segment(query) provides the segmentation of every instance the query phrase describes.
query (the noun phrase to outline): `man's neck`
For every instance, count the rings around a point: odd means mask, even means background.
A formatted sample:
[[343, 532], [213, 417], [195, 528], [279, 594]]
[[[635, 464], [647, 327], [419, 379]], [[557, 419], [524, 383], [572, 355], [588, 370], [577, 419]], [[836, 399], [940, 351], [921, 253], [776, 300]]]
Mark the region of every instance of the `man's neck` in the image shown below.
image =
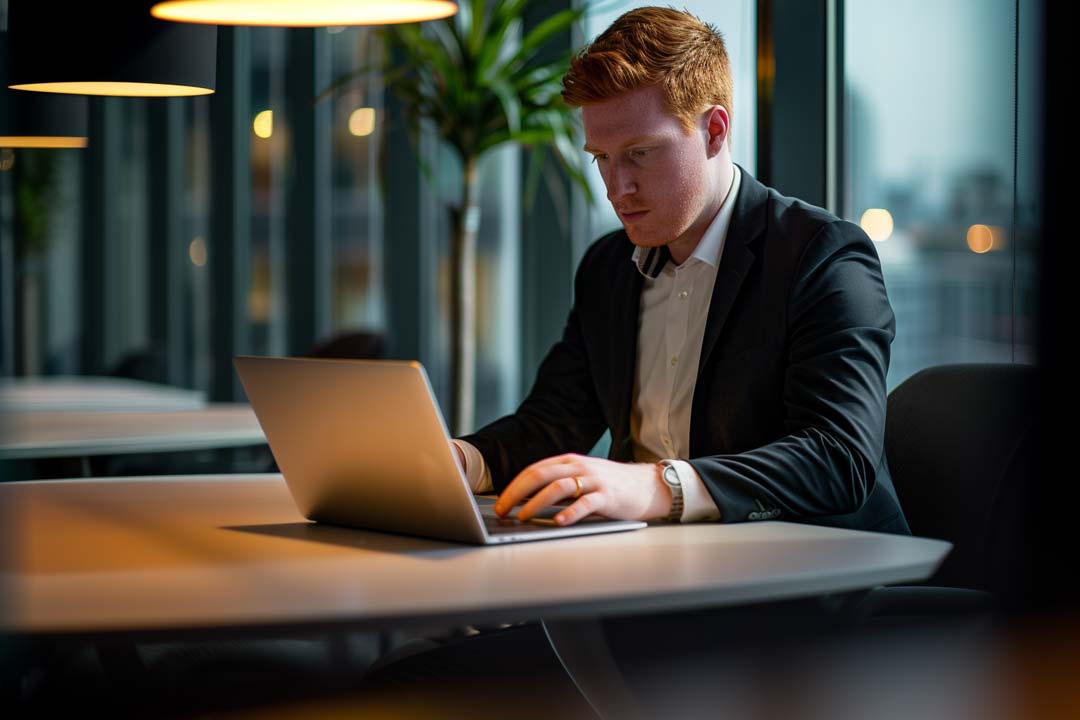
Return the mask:
[[718, 192], [713, 193], [713, 202], [709, 204], [701, 214], [698, 220], [684, 235], [668, 244], [671, 260], [676, 266], [680, 265], [688, 259], [697, 248], [709, 227], [715, 220], [725, 202], [727, 202], [734, 175], [734, 166], [729, 157], [723, 167], [718, 178], [716, 187], [723, 188], [722, 195]]

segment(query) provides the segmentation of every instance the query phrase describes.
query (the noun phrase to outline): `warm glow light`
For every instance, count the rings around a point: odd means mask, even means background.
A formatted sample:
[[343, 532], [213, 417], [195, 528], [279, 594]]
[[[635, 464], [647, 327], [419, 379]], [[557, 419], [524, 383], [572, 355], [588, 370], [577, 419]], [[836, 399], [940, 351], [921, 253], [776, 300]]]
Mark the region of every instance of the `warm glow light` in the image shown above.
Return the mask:
[[884, 242], [892, 235], [894, 228], [893, 220], [891, 215], [887, 210], [881, 209], [868, 209], [863, 214], [860, 220], [860, 226], [874, 242]]
[[51, 82], [47, 83], [32, 83], [9, 86], [13, 89], [68, 94], [138, 97], [167, 97], [204, 95], [214, 93], [213, 89], [180, 85], [129, 82]]
[[968, 229], [966, 238], [969, 249], [973, 252], [981, 254], [998, 248], [1002, 245], [1001, 240], [1001, 231], [1000, 229], [981, 224], [977, 224], [972, 226]]
[[207, 251], [205, 239], [200, 236], [196, 236], [191, 242], [189, 248], [189, 256], [193, 264], [198, 267], [202, 267], [206, 265], [207, 259]]
[[350, 114], [348, 125], [350, 133], [355, 136], [361, 137], [370, 135], [374, 131], [375, 121], [375, 112], [374, 108], [358, 108]]
[[168, 0], [154, 5], [150, 11], [153, 16], [160, 19], [182, 22], [221, 25], [244, 25], [306, 27], [387, 24], [414, 22], [444, 18], [457, 13], [457, 4], [448, 0], [306, 0], [299, 2], [292, 0]]
[[39, 136], [0, 136], [0, 147], [11, 148], [86, 148], [89, 140], [85, 137]]
[[253, 131], [258, 137], [266, 139], [272, 137], [273, 125], [273, 116], [271, 110], [264, 110], [257, 114], [253, 122]]

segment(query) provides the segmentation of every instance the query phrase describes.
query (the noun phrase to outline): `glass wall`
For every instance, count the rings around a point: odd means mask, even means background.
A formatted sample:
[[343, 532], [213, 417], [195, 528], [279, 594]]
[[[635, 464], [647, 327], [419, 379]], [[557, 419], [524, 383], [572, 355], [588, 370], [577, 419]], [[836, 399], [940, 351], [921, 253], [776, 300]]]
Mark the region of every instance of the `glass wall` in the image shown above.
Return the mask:
[[[1018, 96], [1027, 98], [1033, 90], [1031, 55], [1016, 52], [1018, 21], [1013, 0], [955, 0], [946, 4], [926, 1], [850, 0], [845, 5], [844, 217], [860, 224], [876, 242], [898, 327], [887, 385], [890, 389], [924, 366], [956, 362], [1034, 362], [1035, 278], [1036, 256], [1032, 178], [1025, 179], [1024, 171], [1034, 166], [1037, 147], [1030, 132], [1019, 132], [1018, 122], [1030, 124], [1037, 105], [1027, 104], [1024, 116], [1017, 116]], [[1026, 22], [1019, 37], [1033, 37]]]
[[189, 263], [182, 274], [182, 306], [188, 309], [183, 315], [184, 329], [182, 333], [185, 361], [179, 374], [184, 383], [205, 391], [210, 391], [211, 375], [210, 281], [207, 239], [210, 235], [210, 100], [206, 97], [197, 97], [183, 101], [183, 172], [182, 241], [187, 243]]
[[285, 309], [285, 168], [289, 128], [285, 125], [285, 71], [287, 60], [286, 28], [251, 28], [251, 142], [251, 280], [248, 308], [253, 353], [261, 355], [285, 355], [286, 338]]
[[331, 105], [329, 134], [331, 139], [331, 234], [333, 245], [333, 263], [331, 321], [334, 332], [339, 334], [358, 331], [384, 333], [386, 329], [385, 296], [383, 286], [383, 199], [378, 176], [379, 149], [383, 140], [385, 117], [381, 76], [375, 71], [356, 73], [375, 64], [382, 53], [375, 31], [366, 27], [323, 29], [330, 47], [332, 78], [354, 77], [343, 88], [326, 99]]
[[78, 372], [80, 361], [79, 291], [82, 285], [80, 235], [82, 166], [85, 150], [28, 149], [5, 149], [0, 157], [0, 166], [5, 188], [2, 228], [5, 262], [11, 273], [3, 276], [5, 315], [5, 371], [15, 374], [73, 374]]

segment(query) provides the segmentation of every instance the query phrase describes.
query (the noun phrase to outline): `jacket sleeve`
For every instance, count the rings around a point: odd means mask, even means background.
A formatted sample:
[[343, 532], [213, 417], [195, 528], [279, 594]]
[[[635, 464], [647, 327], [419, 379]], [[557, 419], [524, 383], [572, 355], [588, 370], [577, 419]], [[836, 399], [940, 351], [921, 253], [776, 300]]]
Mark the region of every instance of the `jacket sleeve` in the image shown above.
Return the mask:
[[886, 402], [886, 376], [890, 360], [890, 347], [895, 334], [895, 319], [886, 291], [878, 256], [871, 240], [856, 224], [841, 220], [825, 225], [806, 246], [789, 290], [786, 352], [783, 385], [785, 435], [772, 442], [747, 452], [699, 457], [690, 460], [716, 502], [723, 521], [770, 519], [803, 519], [852, 513], [859, 509], [874, 487], [876, 469], [883, 455]]
[[496, 492], [501, 492], [519, 472], [536, 461], [563, 453], [588, 453], [608, 428], [597, 395], [577, 305], [582, 297], [583, 283], [595, 244], [580, 262], [575, 281], [574, 304], [569, 313], [562, 337], [550, 350], [542, 362], [530, 393], [515, 412], [491, 423], [472, 434], [459, 438], [474, 445], [482, 454], [489, 469]]

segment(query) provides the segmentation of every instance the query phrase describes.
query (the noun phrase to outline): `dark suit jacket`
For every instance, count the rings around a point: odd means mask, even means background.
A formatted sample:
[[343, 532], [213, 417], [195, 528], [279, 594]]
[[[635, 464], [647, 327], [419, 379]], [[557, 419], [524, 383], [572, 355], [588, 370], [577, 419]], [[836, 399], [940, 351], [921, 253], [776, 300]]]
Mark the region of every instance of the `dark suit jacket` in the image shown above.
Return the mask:
[[[874, 244], [857, 225], [765, 186], [740, 167], [742, 180], [722, 254], [706, 323], [691, 413], [689, 462], [702, 478], [725, 522], [777, 519], [889, 532], [910, 533], [892, 485], [884, 450], [886, 379], [895, 324]], [[536, 460], [566, 452], [588, 453], [607, 428], [611, 430], [610, 460], [633, 461], [630, 421], [642, 276], [631, 259], [634, 248], [622, 229], [598, 240], [587, 250], [576, 273], [574, 302], [562, 338], [545, 357], [532, 390], [517, 411], [463, 438], [478, 448], [489, 466], [496, 490], [501, 492], [517, 473]]]

